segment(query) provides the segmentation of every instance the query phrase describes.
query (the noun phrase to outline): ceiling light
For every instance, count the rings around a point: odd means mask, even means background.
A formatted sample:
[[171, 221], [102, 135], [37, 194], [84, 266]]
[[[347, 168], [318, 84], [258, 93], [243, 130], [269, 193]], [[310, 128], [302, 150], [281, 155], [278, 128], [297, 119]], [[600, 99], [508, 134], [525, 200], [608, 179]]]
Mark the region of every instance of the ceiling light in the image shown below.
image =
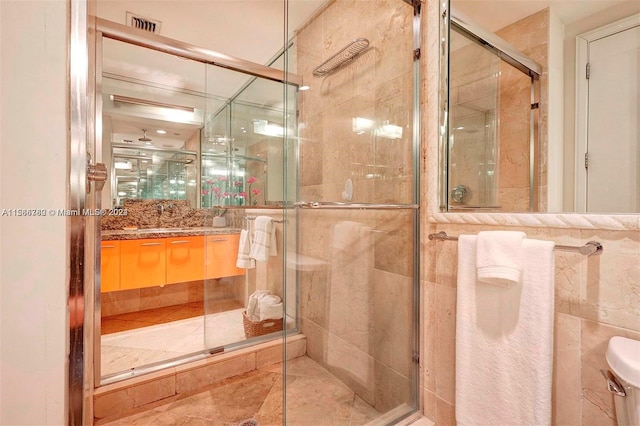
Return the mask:
[[310, 86], [306, 85], [302, 85], [304, 86], [299, 87], [299, 91], [305, 91], [310, 89]]
[[124, 170], [132, 170], [132, 166], [131, 162], [127, 161], [115, 161], [114, 164], [115, 169]]
[[155, 133], [161, 134], [165, 134], [168, 132], [165, 130], [159, 129], [155, 131], [157, 132]]
[[368, 130], [373, 129], [374, 125], [375, 124], [373, 120], [360, 117], [352, 118], [352, 131], [358, 134], [364, 134]]
[[282, 137], [284, 134], [284, 129], [282, 126], [275, 124], [271, 124], [266, 121], [268, 120], [257, 120], [253, 122], [254, 128], [254, 133], [263, 135], [267, 136]]
[[390, 139], [398, 139], [402, 138], [402, 131], [403, 131], [402, 127], [396, 125], [390, 124], [387, 122], [381, 126], [377, 131], [378, 136]]

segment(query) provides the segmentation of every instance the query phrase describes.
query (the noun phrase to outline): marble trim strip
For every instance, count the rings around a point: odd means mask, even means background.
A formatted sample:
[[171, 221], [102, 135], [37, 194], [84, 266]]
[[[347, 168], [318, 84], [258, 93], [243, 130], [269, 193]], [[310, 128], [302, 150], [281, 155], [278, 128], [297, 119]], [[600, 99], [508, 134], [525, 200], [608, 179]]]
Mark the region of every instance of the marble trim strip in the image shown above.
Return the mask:
[[464, 224], [510, 226], [519, 227], [523, 226], [530, 227], [576, 229], [628, 230], [635, 231], [640, 230], [640, 215], [609, 215], [545, 213], [532, 214], [500, 213], [444, 213], [432, 212], [433, 208], [429, 207], [429, 221], [433, 223], [448, 224]]

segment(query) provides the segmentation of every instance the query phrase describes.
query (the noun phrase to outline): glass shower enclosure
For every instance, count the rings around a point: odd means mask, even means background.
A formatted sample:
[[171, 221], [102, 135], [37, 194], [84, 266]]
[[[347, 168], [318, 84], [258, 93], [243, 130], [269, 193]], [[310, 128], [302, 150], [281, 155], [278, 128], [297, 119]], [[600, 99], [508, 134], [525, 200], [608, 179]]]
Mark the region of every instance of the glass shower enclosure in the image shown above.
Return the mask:
[[[284, 79], [178, 58], [161, 51], [105, 39], [105, 53], [111, 43], [125, 46], [106, 56], [102, 85], [106, 115], [103, 137], [104, 157], [111, 159], [110, 168], [131, 159], [130, 178], [136, 185], [112, 185], [112, 192], [102, 197], [104, 206], [118, 207], [134, 198], [149, 204], [143, 215], [163, 225], [173, 215], [182, 215], [179, 228], [205, 228], [203, 241], [192, 246], [186, 237], [177, 239], [167, 258], [187, 262], [199, 257], [203, 279], [131, 289], [127, 294], [97, 291], [97, 314], [131, 303], [133, 292], [141, 299], [164, 295], [171, 301], [201, 299], [202, 307], [190, 328], [178, 330], [179, 340], [161, 331], [185, 325], [180, 320], [156, 327], [161, 333], [157, 340], [144, 343], [139, 334], [128, 338], [144, 350], [134, 363], [108, 365], [107, 359], [123, 361], [109, 337], [102, 339], [102, 385], [180, 364], [242, 349], [261, 342], [281, 340], [283, 363], [270, 368], [283, 376], [279, 387], [283, 424], [336, 424], [347, 421], [357, 425], [377, 420], [388, 425], [415, 412], [418, 406], [419, 320], [419, 202], [418, 49], [420, 3], [397, 0], [386, 2], [357, 2], [338, 0], [325, 3], [295, 28], [286, 28], [286, 44], [269, 64], [270, 68], [284, 71]], [[275, 229], [277, 253], [247, 269], [236, 267], [237, 254], [224, 258], [218, 248], [245, 231], [254, 236], [257, 217], [269, 216]], [[256, 291], [268, 291], [282, 298], [282, 331], [253, 338], [241, 326], [249, 297]], [[138, 49], [150, 50], [143, 55], [157, 70], [151, 75], [122, 75], [118, 63], [135, 70]], [[126, 105], [113, 99], [112, 94], [156, 101], [156, 105]], [[166, 130], [177, 138], [151, 148], [145, 139], [161, 140], [159, 130]], [[114, 124], [131, 126], [131, 135], [114, 138]], [[214, 215], [225, 217], [225, 236], [212, 226]], [[153, 116], [153, 109], [169, 107], [174, 118]], [[164, 196], [185, 184], [185, 199]], [[138, 108], [137, 116], [124, 119], [117, 114], [128, 108]], [[136, 87], [132, 93], [106, 93], [107, 88]], [[178, 84], [173, 87], [152, 78], [164, 74]], [[304, 2], [284, 2], [292, 15]], [[158, 184], [156, 193], [144, 189], [151, 179]], [[165, 157], [179, 160], [172, 166]], [[212, 272], [229, 266], [225, 273]], [[361, 25], [351, 25], [356, 17]], [[159, 174], [166, 169], [165, 181]]]

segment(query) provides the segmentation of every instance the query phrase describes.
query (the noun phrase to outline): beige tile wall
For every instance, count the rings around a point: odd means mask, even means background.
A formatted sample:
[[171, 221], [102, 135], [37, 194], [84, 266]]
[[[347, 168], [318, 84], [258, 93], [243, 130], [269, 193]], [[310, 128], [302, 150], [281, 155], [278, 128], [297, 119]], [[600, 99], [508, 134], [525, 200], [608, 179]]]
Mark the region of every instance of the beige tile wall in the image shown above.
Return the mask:
[[[310, 89], [300, 93], [300, 196], [303, 200], [340, 201], [346, 178], [354, 181], [354, 202], [376, 202], [411, 203], [413, 198], [412, 171], [412, 122], [413, 79], [412, 34], [413, 7], [402, 1], [368, 1], [334, 0], [321, 13], [296, 31], [297, 54], [296, 69]], [[338, 72], [322, 78], [312, 77], [313, 70], [357, 38], [366, 38], [370, 41], [369, 49], [353, 62]], [[386, 122], [403, 127], [402, 139], [390, 139], [375, 135], [374, 129], [358, 134], [353, 131], [352, 120], [355, 116], [374, 120], [377, 128]]]

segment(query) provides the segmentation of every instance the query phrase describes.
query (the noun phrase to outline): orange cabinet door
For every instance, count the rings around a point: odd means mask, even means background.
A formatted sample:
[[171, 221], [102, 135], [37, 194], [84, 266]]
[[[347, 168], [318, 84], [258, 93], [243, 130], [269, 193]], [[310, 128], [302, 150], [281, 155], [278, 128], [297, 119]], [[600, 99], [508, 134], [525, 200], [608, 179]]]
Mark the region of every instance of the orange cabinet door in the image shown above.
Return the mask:
[[166, 275], [167, 279], [167, 284], [200, 280], [204, 279], [204, 242], [205, 240], [203, 236], [193, 236], [189, 237], [170, 238], [166, 239], [167, 265]]
[[230, 276], [243, 275], [245, 270], [236, 267], [237, 256], [239, 243], [239, 234], [220, 234], [218, 235], [211, 235], [206, 237], [206, 257], [205, 261], [206, 269], [206, 278], [218, 278]]
[[135, 240], [122, 240], [120, 250], [121, 254], [120, 269], [120, 287], [122, 290], [162, 285], [166, 284], [166, 266], [165, 239], [137, 239]]
[[120, 241], [101, 241], [101, 292], [106, 292], [115, 291], [120, 289]]

